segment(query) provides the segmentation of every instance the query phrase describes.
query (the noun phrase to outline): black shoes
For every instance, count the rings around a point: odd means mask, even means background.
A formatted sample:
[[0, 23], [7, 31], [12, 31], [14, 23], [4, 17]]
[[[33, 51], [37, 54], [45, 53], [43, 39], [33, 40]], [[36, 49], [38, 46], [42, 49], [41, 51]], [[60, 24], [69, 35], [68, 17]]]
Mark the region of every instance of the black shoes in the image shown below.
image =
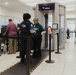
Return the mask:
[[41, 53], [33, 53], [33, 58], [41, 59], [40, 58], [42, 57]]
[[24, 60], [22, 59], [19, 61], [23, 64], [27, 63], [26, 62], [25, 58]]
[[16, 56], [16, 58], [22, 58], [20, 56]]

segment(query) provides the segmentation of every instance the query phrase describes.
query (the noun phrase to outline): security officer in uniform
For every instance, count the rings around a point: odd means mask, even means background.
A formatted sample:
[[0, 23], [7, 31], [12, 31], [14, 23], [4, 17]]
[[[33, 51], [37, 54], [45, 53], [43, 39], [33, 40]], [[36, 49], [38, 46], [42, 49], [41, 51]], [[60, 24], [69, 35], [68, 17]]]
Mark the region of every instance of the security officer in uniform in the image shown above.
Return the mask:
[[20, 50], [21, 59], [21, 63], [24, 63], [25, 61], [26, 48], [26, 37], [27, 37], [34, 33], [35, 31], [34, 32], [32, 24], [29, 20], [31, 17], [32, 16], [28, 13], [24, 13], [23, 16], [23, 21], [20, 25], [20, 32], [21, 30], [20, 37], [21, 39]]
[[33, 22], [34, 20], [34, 30], [36, 31], [33, 38], [34, 51], [33, 56], [35, 58], [41, 58], [41, 54], [42, 56], [41, 51], [41, 47], [42, 35], [41, 34], [44, 30], [42, 26], [43, 25], [40, 25], [38, 21], [40, 20], [38, 18], [34, 18]]

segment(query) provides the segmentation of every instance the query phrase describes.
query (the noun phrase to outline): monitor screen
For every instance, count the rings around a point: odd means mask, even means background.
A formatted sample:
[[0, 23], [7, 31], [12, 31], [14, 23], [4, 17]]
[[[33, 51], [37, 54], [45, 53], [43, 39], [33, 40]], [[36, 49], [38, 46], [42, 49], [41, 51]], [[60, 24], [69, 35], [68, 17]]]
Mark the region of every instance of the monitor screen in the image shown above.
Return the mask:
[[58, 24], [57, 23], [53, 23], [52, 28], [53, 29], [58, 29]]

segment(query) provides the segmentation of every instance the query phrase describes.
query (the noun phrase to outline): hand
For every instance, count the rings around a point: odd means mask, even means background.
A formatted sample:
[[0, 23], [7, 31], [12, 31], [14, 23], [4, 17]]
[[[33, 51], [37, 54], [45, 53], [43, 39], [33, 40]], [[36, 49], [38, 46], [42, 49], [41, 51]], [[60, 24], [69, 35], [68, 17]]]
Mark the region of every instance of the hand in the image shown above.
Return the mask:
[[45, 34], [46, 32], [47, 31], [43, 31], [42, 33], [41, 31], [41, 35]]
[[35, 30], [30, 30], [30, 34], [31, 32], [32, 34], [36, 32]]

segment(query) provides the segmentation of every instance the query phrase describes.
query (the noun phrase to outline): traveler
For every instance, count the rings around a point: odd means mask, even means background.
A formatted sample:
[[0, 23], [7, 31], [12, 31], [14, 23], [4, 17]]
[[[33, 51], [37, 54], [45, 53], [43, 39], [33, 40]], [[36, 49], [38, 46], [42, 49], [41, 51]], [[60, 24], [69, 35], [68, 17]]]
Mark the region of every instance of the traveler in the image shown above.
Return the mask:
[[41, 58], [42, 54], [41, 53], [41, 47], [42, 35], [40, 34], [42, 34], [44, 30], [42, 26], [43, 25], [40, 25], [38, 21], [40, 20], [38, 18], [34, 18], [33, 22], [34, 20], [34, 30], [36, 31], [33, 38], [34, 51], [33, 56], [35, 58]]
[[[10, 37], [17, 37], [17, 28], [15, 22], [14, 24], [12, 19], [9, 19], [9, 24], [7, 26], [5, 33]], [[16, 39], [9, 38], [8, 41], [9, 39], [9, 47], [8, 54], [16, 53], [17, 46], [17, 42]]]
[[52, 30], [50, 25], [48, 28], [48, 33], [52, 33]]
[[67, 39], [71, 38], [70, 37], [70, 31], [68, 27], [67, 32]]

